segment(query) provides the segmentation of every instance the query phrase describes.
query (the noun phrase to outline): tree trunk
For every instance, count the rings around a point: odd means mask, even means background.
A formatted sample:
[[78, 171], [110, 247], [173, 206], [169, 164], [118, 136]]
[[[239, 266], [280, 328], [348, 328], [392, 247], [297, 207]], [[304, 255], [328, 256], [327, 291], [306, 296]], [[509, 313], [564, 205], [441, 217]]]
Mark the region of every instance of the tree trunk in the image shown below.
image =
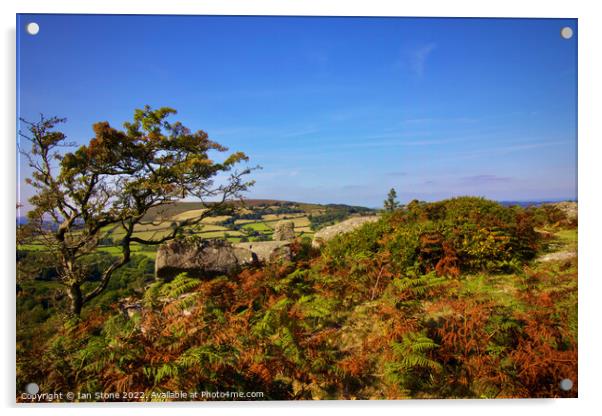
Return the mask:
[[83, 298], [80, 286], [79, 284], [72, 284], [69, 289], [69, 293], [68, 293], [71, 303], [70, 307], [70, 311], [74, 316], [80, 316], [83, 305]]

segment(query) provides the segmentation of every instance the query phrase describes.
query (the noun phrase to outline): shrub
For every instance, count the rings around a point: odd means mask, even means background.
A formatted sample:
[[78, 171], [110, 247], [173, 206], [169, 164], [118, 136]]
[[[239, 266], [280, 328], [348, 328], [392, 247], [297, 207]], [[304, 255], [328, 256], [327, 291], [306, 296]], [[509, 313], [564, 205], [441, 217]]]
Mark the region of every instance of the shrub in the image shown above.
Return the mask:
[[[421, 273], [427, 273], [434, 269], [439, 274], [457, 277], [461, 272], [482, 271], [506, 271], [533, 257], [537, 249], [537, 234], [533, 229], [532, 216], [521, 209], [509, 208], [492, 201], [471, 197], [461, 197], [429, 204], [415, 201], [383, 220], [389, 221], [391, 232], [386, 239], [385, 248], [390, 251], [398, 272], [404, 273], [410, 270]], [[350, 241], [347, 246], [353, 247], [354, 243]]]

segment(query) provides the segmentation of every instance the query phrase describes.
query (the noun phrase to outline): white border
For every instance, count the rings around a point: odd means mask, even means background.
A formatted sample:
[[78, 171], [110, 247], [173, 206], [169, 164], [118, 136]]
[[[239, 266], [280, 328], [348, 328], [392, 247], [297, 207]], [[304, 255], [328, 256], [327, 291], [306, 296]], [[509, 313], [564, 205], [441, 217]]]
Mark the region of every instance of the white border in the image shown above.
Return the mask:
[[[599, 125], [602, 69], [599, 42], [602, 37], [602, 22], [593, 1], [540, 1], [510, 0], [493, 2], [469, 0], [389, 1], [323, 0], [315, 1], [271, 0], [254, 1], [250, 0], [208, 0], [194, 4], [189, 0], [98, 0], [94, 2], [77, 2], [66, 0], [0, 1], [3, 34], [1, 62], [3, 98], [0, 102], [3, 134], [1, 145], [3, 190], [9, 194], [2, 206], [2, 255], [4, 267], [1, 308], [5, 333], [0, 345], [3, 355], [0, 370], [0, 389], [3, 407], [9, 407], [8, 413], [80, 415], [84, 413], [93, 415], [111, 413], [140, 413], [156, 415], [168, 413], [204, 414], [245, 412], [252, 415], [281, 414], [331, 413], [335, 411], [362, 415], [370, 411], [389, 414], [418, 413], [454, 415], [490, 414], [495, 415], [529, 412], [554, 415], [591, 414], [599, 406], [600, 350], [596, 345], [601, 345], [599, 299], [602, 294], [597, 251], [602, 237], [599, 218], [602, 214], [598, 178], [602, 178], [600, 144], [602, 136]], [[391, 16], [494, 17], [558, 17], [579, 19], [579, 212], [580, 219], [579, 252], [580, 269], [579, 286], [579, 399], [565, 400], [441, 401], [383, 402], [334, 402], [322, 403], [300, 402], [177, 404], [166, 406], [101, 406], [75, 406], [14, 407], [14, 357], [14, 230], [16, 182], [15, 169], [15, 13], [66, 13], [161, 14], [221, 14]]]

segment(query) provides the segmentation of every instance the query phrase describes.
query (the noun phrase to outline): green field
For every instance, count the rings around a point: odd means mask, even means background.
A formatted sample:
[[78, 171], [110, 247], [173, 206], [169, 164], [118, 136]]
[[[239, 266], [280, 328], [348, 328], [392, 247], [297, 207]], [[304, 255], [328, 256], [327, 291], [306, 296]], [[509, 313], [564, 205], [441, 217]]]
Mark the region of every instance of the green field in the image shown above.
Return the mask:
[[[225, 239], [233, 243], [244, 241], [258, 241], [271, 240], [276, 225], [281, 221], [293, 221], [296, 236], [312, 238], [315, 231], [312, 227], [311, 217], [323, 215], [334, 210], [341, 210], [340, 206], [333, 208], [327, 206], [266, 200], [250, 200], [247, 205], [236, 208], [233, 215], [218, 215], [205, 218], [200, 224], [184, 228], [183, 235], [193, 235], [209, 239]], [[133, 236], [147, 240], [158, 240], [171, 233], [174, 225], [181, 221], [197, 217], [207, 210], [202, 204], [193, 202], [182, 202], [150, 211], [145, 218], [144, 222], [136, 226]], [[123, 238], [125, 232], [120, 226], [107, 226], [102, 231], [102, 242], [96, 251], [117, 255], [120, 253], [119, 241]], [[18, 249], [24, 251], [46, 251], [46, 246], [40, 238], [33, 238], [19, 245]], [[131, 248], [133, 254], [141, 254], [150, 258], [154, 259], [157, 246], [132, 243]], [[76, 240], [80, 232], [76, 230], [71, 233], [71, 237]], [[328, 222], [320, 225], [327, 226]]]
[[244, 225], [243, 228], [245, 229], [257, 231], [267, 234], [271, 234], [274, 230], [264, 222], [254, 222]]

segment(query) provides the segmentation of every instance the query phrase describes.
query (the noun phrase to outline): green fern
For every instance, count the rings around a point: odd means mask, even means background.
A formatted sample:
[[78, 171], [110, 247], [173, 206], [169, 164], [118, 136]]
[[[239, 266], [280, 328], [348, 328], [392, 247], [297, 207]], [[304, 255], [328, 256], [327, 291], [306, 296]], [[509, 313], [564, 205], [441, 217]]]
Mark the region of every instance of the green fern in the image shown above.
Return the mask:
[[447, 279], [444, 277], [437, 277], [435, 272], [416, 277], [411, 274], [407, 276], [394, 279], [392, 284], [401, 292], [409, 291], [415, 297], [419, 299], [423, 297], [430, 290], [447, 283]]
[[339, 302], [335, 299], [331, 299], [317, 295], [307, 295], [301, 297], [297, 302], [297, 304], [300, 308], [305, 317], [322, 319], [331, 317]]
[[[179, 375], [180, 371], [178, 366], [172, 363], [165, 363], [157, 369], [154, 372], [154, 382], [158, 384], [165, 378], [173, 378]], [[146, 374], [151, 375], [153, 371], [147, 371]]]
[[171, 282], [166, 283], [161, 287], [160, 292], [160, 296], [167, 298], [177, 298], [183, 294], [191, 292], [199, 286], [201, 282], [197, 279], [189, 277], [186, 273], [181, 273], [174, 278]]
[[[181, 273], [175, 277], [171, 282], [155, 282], [148, 287], [144, 295], [143, 303], [147, 307], [153, 308], [159, 305], [162, 300], [171, 299], [171, 300], [176, 299], [182, 295], [193, 291], [201, 284], [200, 280], [188, 276], [187, 273]], [[182, 305], [183, 309], [189, 306]]]
[[274, 334], [282, 324], [285, 319], [284, 315], [287, 313], [292, 301], [287, 298], [283, 298], [270, 307], [261, 318], [256, 322], [252, 328], [252, 333], [259, 336], [268, 336]]
[[150, 308], [156, 307], [158, 303], [158, 299], [160, 295], [160, 291], [164, 283], [160, 281], [156, 281], [149, 286], [146, 290], [144, 294], [143, 301], [145, 307]]
[[389, 381], [399, 385], [401, 388], [406, 388], [420, 380], [416, 380], [416, 372], [420, 370], [427, 370], [432, 378], [432, 372], [437, 372], [442, 369], [442, 365], [436, 361], [428, 357], [428, 352], [439, 347], [434, 341], [420, 333], [411, 332], [404, 335], [401, 342], [392, 342], [391, 346], [395, 359], [391, 362], [385, 363], [385, 376]]

